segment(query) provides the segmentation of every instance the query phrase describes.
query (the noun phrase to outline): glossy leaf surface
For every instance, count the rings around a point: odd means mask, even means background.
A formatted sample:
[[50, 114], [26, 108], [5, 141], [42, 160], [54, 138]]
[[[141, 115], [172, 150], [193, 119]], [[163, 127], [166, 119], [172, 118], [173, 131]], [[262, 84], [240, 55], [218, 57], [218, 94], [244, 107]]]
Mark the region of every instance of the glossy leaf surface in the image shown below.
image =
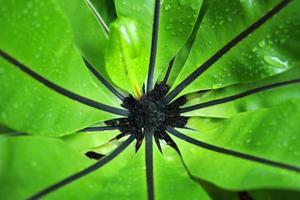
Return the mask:
[[[288, 7], [277, 14], [248, 37], [242, 41], [218, 61], [199, 78], [194, 81], [189, 87], [184, 90], [184, 94], [205, 89], [212, 89], [221, 88], [228, 85], [255, 81], [260, 79], [278, 74], [283, 72], [299, 63], [299, 54], [296, 49], [300, 45], [298, 40], [300, 32], [299, 29], [299, 14], [298, 10], [300, 5], [298, 1], [293, 1]], [[267, 1], [225, 1], [207, 1], [205, 13], [200, 25], [195, 42], [192, 47], [190, 55], [178, 77], [174, 85], [176, 85], [191, 73], [194, 69], [198, 67], [231, 40], [271, 9], [278, 1], [269, 0]]]

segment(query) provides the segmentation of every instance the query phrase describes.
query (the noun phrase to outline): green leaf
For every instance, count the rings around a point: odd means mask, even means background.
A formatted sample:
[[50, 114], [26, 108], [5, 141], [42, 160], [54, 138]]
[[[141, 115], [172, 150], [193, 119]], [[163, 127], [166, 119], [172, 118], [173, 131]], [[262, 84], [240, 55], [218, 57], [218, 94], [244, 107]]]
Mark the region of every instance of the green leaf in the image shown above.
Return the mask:
[[[300, 35], [299, 11], [300, 5], [298, 1], [294, 1], [264, 24], [251, 35], [242, 41], [205, 72], [184, 90], [183, 94], [189, 93], [205, 89], [214, 89], [223, 87], [234, 84], [254, 81], [281, 73], [296, 65], [299, 61], [300, 55], [297, 49], [300, 44], [298, 39]], [[278, 1], [269, 0], [267, 1], [260, 0], [256, 1], [240, 1], [236, 0], [232, 1], [224, 0], [221, 1], [213, 0], [207, 2], [205, 13], [202, 21], [194, 44], [188, 59], [178, 77], [174, 85], [175, 86], [226, 44], [232, 39], [239, 34], [260, 17], [267, 13]]]
[[175, 150], [168, 146], [164, 145], [163, 148], [163, 154], [160, 154], [157, 148], [154, 147], [154, 180], [156, 199], [160, 199], [162, 200], [167, 198], [170, 199], [179, 199], [177, 200], [184, 199], [211, 199], [199, 183], [191, 179], [186, 171], [178, 154]]
[[[12, 137], [1, 137], [0, 139], [0, 155], [1, 159], [0, 164], [0, 193], [1, 199], [25, 199], [32, 195], [37, 191], [47, 185], [53, 184], [58, 180], [62, 179], [71, 174], [74, 173], [92, 163], [66, 145], [59, 139], [54, 139], [28, 136]], [[82, 191], [90, 190], [88, 186], [90, 183], [85, 182], [82, 186]]]
[[[189, 116], [201, 116], [206, 117], [225, 118], [229, 118], [237, 113], [260, 109], [261, 108], [266, 108], [274, 106], [288, 100], [300, 100], [300, 84], [296, 83], [274, 88], [248, 96], [229, 102], [184, 113], [184, 115]], [[197, 95], [186, 104], [183, 106], [185, 107], [217, 99], [219, 99], [242, 93], [242, 92], [247, 91], [264, 86], [282, 82], [296, 79], [300, 77], [300, 67], [295, 67], [282, 74], [266, 79], [261, 80], [254, 83], [231, 86], [220, 89], [213, 90], [204, 94]]]
[[[8, 1], [0, 0], [0, 159], [0, 199], [25, 199], [58, 182], [96, 163], [84, 154], [90, 150], [107, 156], [125, 140], [115, 140], [115, 136], [127, 128], [134, 128], [125, 121], [137, 117], [132, 111], [129, 117], [124, 118], [125, 126], [118, 131], [77, 132], [91, 125], [104, 125], [104, 121], [120, 117], [85, 105], [51, 90], [7, 61], [6, 53], [23, 63], [30, 69], [63, 88], [87, 98], [117, 108], [121, 108], [119, 100], [93, 76], [82, 61], [82, 55], [107, 78], [124, 90], [136, 97], [141, 97], [141, 90], [147, 76], [150, 53], [155, 0], [112, 0], [38, 1], [14, 0]], [[241, 191], [247, 193], [255, 199], [297, 199], [300, 191], [300, 176], [297, 170], [288, 170], [211, 151], [176, 139], [181, 153], [170, 147], [170, 140], [161, 140], [162, 154], [153, 143], [154, 193], [156, 200], [175, 199], [238, 199]], [[295, 84], [263, 92], [234, 101], [184, 114], [191, 117], [186, 126], [199, 131], [183, 129], [185, 134], [209, 144], [300, 168], [300, 123], [300, 86]], [[177, 56], [168, 82], [176, 85], [233, 38], [277, 4], [281, 0], [209, 0], [205, 1], [199, 0], [161, 0], [160, 19], [157, 55], [153, 82], [162, 81], [170, 60]], [[300, 28], [299, 15], [300, 2], [294, 1], [225, 55], [182, 93], [187, 94], [188, 102], [184, 107], [231, 95], [268, 84], [300, 78], [299, 45]], [[136, 153], [136, 140], [120, 154], [100, 168], [45, 195], [42, 199], [147, 199], [146, 160], [144, 143]], [[91, 6], [90, 1], [111, 30], [104, 28]], [[204, 89], [212, 89], [204, 93], [194, 92]], [[158, 139], [160, 133], [152, 134]]]
[[160, 23], [157, 58], [155, 76], [155, 80], [157, 80], [159, 74], [166, 69], [170, 60], [177, 54], [187, 41], [193, 30], [195, 24], [202, 4], [202, 0], [166, 0], [162, 1], [161, 10]]
[[90, 1], [96, 9], [101, 17], [103, 18], [104, 22], [108, 25], [112, 22], [117, 18], [117, 14], [116, 12], [115, 5], [114, 1], [110, 0], [104, 0], [100, 1], [96, 0], [90, 0]]
[[140, 39], [136, 32], [137, 30], [136, 23], [132, 20], [124, 18], [118, 20], [111, 24], [110, 29], [111, 30], [108, 48], [105, 58], [106, 61], [107, 71], [110, 76], [111, 80], [115, 83], [120, 87], [128, 91], [138, 97], [141, 96], [141, 86], [144, 80], [143, 73], [143, 68], [140, 62], [140, 52], [142, 48]]
[[74, 41], [82, 56], [83, 56], [104, 75], [106, 75], [106, 72], [104, 64], [104, 57], [108, 40], [108, 34], [106, 33], [104, 28], [93, 13], [91, 8], [88, 5], [87, 0], [65, 0], [67, 1], [56, 0], [57, 4], [59, 4], [69, 21], [72, 27], [72, 31], [74, 35]]
[[[120, 21], [116, 24], [112, 25], [114, 29], [118, 30], [118, 34], [111, 33], [109, 56], [106, 60], [106, 64], [108, 69], [108, 73], [113, 81], [120, 87], [138, 96], [140, 91], [136, 92], [138, 87], [139, 91], [145, 81], [148, 70], [152, 33], [152, 26], [154, 11], [154, 1], [131, 1], [115, 1], [117, 13]], [[176, 1], [178, 0], [166, 0], [161, 2], [159, 32], [157, 56], [155, 68], [155, 81], [157, 80], [160, 73], [167, 68], [169, 62], [179, 51], [185, 43], [191, 34], [203, 0]], [[129, 39], [126, 44], [122, 43], [120, 36], [125, 40]], [[113, 57], [117, 61], [112, 61]], [[126, 18], [127, 23], [123, 20]], [[180, 15], [176, 14], [180, 11]], [[120, 68], [124, 68], [122, 71]]]
[[[1, 197], [4, 199], [24, 199], [29, 197], [39, 191], [89, 166], [93, 163], [83, 156], [58, 139], [54, 139], [33, 137], [0, 137], [0, 153], [1, 157], [0, 166], [0, 173], [1, 181], [0, 185]], [[134, 147], [133, 145], [125, 151], [113, 161], [91, 174], [75, 181], [68, 185], [46, 196], [45, 199], [89, 199], [99, 197], [103, 198], [115, 195], [126, 198], [126, 194], [133, 197], [146, 196], [145, 192], [139, 194], [135, 193], [144, 187], [136, 187], [135, 191], [133, 190], [126, 192], [127, 187], [120, 187], [111, 183], [115, 181], [125, 185], [123, 181], [137, 181], [139, 186], [145, 186], [144, 181], [144, 170], [135, 171], [134, 165], [139, 162], [137, 159], [131, 160], [134, 155]], [[126, 178], [128, 174], [135, 174], [138, 172], [141, 174], [140, 179], [136, 179]], [[51, 151], [42, 151], [42, 149], [51, 149]], [[123, 176], [123, 179], [117, 179], [115, 178]]]
[[89, 150], [94, 150], [97, 152], [106, 153], [112, 149], [108, 148], [112, 146], [115, 147], [121, 142], [116, 141], [110, 142], [109, 141], [115, 138], [120, 132], [121, 131], [96, 131], [94, 132], [89, 132], [77, 133], [69, 135], [62, 137], [62, 140], [71, 146], [76, 150], [80, 152], [86, 153]]
[[[113, 160], [94, 172], [77, 180], [46, 196], [46, 199], [100, 199], [130, 199], [134, 198], [139, 199], [145, 199], [146, 195], [145, 175], [144, 170], [142, 170], [144, 161], [142, 157], [135, 153], [134, 149], [134, 145], [131, 145], [117, 157]], [[49, 186], [48, 184], [43, 187]]]
[[[24, 137], [0, 137], [0, 156], [1, 154], [0, 171], [1, 182], [0, 185], [1, 197], [4, 199], [22, 199], [27, 198], [39, 190], [56, 182], [84, 168], [92, 163], [66, 145], [61, 140], [45, 138], [22, 136]], [[46, 199], [86, 198], [121, 199], [146, 199], [147, 194], [146, 190], [144, 148], [143, 146], [137, 154], [134, 153], [134, 147], [132, 144], [128, 149], [123, 152], [119, 156], [109, 163], [93, 173], [75, 181], [68, 185], [46, 196]], [[154, 152], [154, 166], [156, 199], [165, 199], [166, 194], [174, 199], [181, 199], [184, 197], [191, 199], [210, 199], [200, 186], [190, 178], [185, 170], [177, 153], [168, 146], [164, 150], [164, 158], [157, 149]], [[47, 149], [51, 147], [51, 151], [35, 151], [38, 149]], [[172, 185], [169, 184], [172, 179]]]
[[[97, 194], [93, 195], [89, 194], [94, 198], [111, 199], [147, 199], [146, 179], [145, 168], [145, 150], [144, 144], [134, 156], [133, 153], [133, 146], [132, 146], [114, 160], [90, 176], [82, 178], [91, 183], [97, 183]], [[166, 195], [172, 199], [181, 199], [185, 197], [189, 199], [210, 199], [200, 186], [188, 177], [188, 175], [184, 168], [178, 155], [173, 149], [166, 147], [164, 151], [164, 156], [161, 155], [159, 151], [155, 148], [154, 155], [154, 181], [155, 199], [165, 199]], [[79, 183], [84, 181], [83, 180], [79, 180], [53, 194], [49, 194], [50, 199], [70, 198], [80, 192], [81, 184]], [[170, 180], [172, 180], [173, 185], [170, 185]], [[173, 194], [169, 194], [171, 190]], [[72, 196], [68, 194], [72, 192]]]
[[[71, 29], [58, 6], [53, 1], [41, 2], [35, 2], [22, 0], [17, 2], [13, 1], [5, 2], [1, 1], [0, 38], [0, 45], [1, 49], [13, 56], [18, 60], [49, 80], [73, 92], [96, 101], [114, 106], [120, 106], [116, 99], [112, 99], [110, 93], [102, 86], [97, 86], [93, 81], [91, 75], [85, 67], [79, 54], [74, 47], [72, 43], [72, 38]], [[65, 97], [51, 90], [27, 75], [12, 65], [0, 58], [0, 86], [1, 90], [0, 99], [0, 121], [5, 125], [17, 131], [40, 135], [46, 135], [57, 136], [72, 133], [93, 123], [112, 118], [116, 116], [87, 106]]]
[[108, 25], [112, 22], [117, 18], [114, 1], [110, 0], [104, 0], [98, 1], [100, 0], [90, 0], [94, 6], [97, 10], [100, 15], [106, 23]]
[[[300, 167], [299, 153], [299, 133], [300, 127], [298, 121], [300, 114], [300, 106], [299, 101], [289, 101], [273, 108], [247, 112], [236, 115], [230, 119], [224, 121], [217, 127], [206, 132], [200, 132], [189, 131], [188, 135], [199, 140], [221, 147], [245, 153], [267, 159]], [[218, 153], [198, 147], [180, 140], [176, 140], [189, 169], [193, 175], [213, 183], [222, 188], [233, 190], [245, 190], [263, 188], [275, 188], [299, 190], [300, 177], [299, 173], [266, 165], [224, 154]], [[196, 124], [191, 128], [198, 128]]]

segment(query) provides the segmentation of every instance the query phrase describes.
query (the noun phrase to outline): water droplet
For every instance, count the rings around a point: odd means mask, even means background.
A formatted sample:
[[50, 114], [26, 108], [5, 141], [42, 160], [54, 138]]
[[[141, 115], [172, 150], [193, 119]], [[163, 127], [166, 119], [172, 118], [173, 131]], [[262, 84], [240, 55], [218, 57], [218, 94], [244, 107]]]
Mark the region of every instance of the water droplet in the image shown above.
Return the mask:
[[164, 10], [167, 11], [172, 7], [168, 4], [166, 6], [165, 4]]
[[33, 16], [36, 17], [38, 16], [38, 12], [36, 10], [34, 13], [33, 11]]
[[289, 68], [288, 61], [283, 61], [278, 58], [279, 57], [271, 56], [264, 56], [264, 58], [265, 62], [277, 68], [284, 69], [285, 69]]
[[217, 89], [222, 87], [223, 85], [221, 83], [217, 83], [212, 85], [212, 89]]
[[170, 30], [172, 27], [169, 25], [165, 27], [166, 30]]
[[264, 40], [260, 42], [259, 43], [259, 47], [263, 48], [265, 45], [265, 41]]
[[282, 39], [281, 38], [279, 42], [281, 43], [279, 44], [283, 44], [287, 42], [287, 39], [283, 38]]
[[32, 8], [32, 2], [29, 1], [27, 5], [28, 8]]
[[28, 10], [26, 9], [25, 9], [21, 12], [25, 15], [28, 14]]

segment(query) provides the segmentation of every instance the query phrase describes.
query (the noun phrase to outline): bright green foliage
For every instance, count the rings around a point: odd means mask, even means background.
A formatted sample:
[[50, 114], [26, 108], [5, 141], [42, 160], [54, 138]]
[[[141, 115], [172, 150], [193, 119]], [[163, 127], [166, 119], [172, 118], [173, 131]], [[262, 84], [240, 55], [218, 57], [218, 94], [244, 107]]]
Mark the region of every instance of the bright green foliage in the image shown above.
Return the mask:
[[[65, 13], [68, 20], [72, 28], [73, 32], [74, 42], [83, 56], [91, 62], [98, 69], [104, 74], [106, 74], [104, 63], [104, 58], [105, 48], [108, 40], [108, 36], [105, 32], [104, 28], [101, 28], [99, 23], [86, 2], [87, 1], [78, 1], [68, 0], [64, 1], [56, 0], [56, 1], [61, 7]], [[76, 9], [76, 15], [73, 13]]]
[[[275, 161], [283, 161], [297, 166], [300, 162], [299, 157], [300, 152], [299, 149], [300, 125], [298, 122], [300, 115], [300, 105], [299, 100], [295, 101], [287, 101], [273, 108], [254, 111], [238, 114], [229, 119], [225, 120], [209, 130], [198, 132], [189, 131], [188, 135], [193, 137], [212, 144], [265, 158], [270, 158]], [[238, 190], [246, 190], [266, 187], [273, 188], [287, 188], [299, 190], [300, 182], [300, 174], [298, 173], [267, 166], [233, 157], [205, 150], [178, 140], [179, 148], [182, 149], [183, 157], [192, 173], [206, 180], [214, 183], [224, 188]], [[190, 124], [192, 128], [198, 128], [197, 120]]]
[[[142, 89], [147, 77], [150, 56], [155, 0], [42, 0], [0, 0], [0, 49], [52, 82], [79, 95], [116, 108], [121, 108], [121, 102], [87, 69], [82, 57], [88, 60], [103, 77], [126, 96], [130, 94], [138, 98], [142, 96]], [[77, 132], [87, 127], [107, 125], [104, 121], [122, 117], [77, 102], [50, 89], [0, 57], [0, 199], [6, 200], [25, 199], [45, 188], [97, 162], [84, 155], [90, 150], [106, 156], [115, 150], [127, 138], [115, 139], [121, 131]], [[153, 141], [154, 195], [157, 200], [205, 199], [224, 199], [237, 200], [243, 191], [256, 200], [300, 199], [300, 173], [208, 150], [171, 136], [178, 146], [180, 152], [161, 141], [162, 153]], [[182, 133], [212, 145], [295, 166], [300, 168], [300, 84], [296, 83], [272, 89], [229, 102], [181, 114], [189, 117], [187, 127], [195, 130], [179, 129]], [[154, 77], [154, 82], [163, 79], [170, 61], [176, 57], [169, 82], [172, 89], [232, 39], [278, 4], [282, 0], [161, 0], [158, 36], [158, 44]], [[293, 0], [290, 4], [234, 47], [181, 92], [179, 96], [186, 95], [187, 103], [181, 108], [226, 97], [266, 85], [300, 78], [300, 1]], [[136, 153], [135, 141], [115, 158], [99, 169], [45, 196], [45, 199], [136, 199], [140, 200], [147, 199], [147, 185], [145, 155], [145, 141]], [[101, 20], [93, 13], [93, 9], [99, 13]]]
[[[255, 95], [251, 95], [235, 101], [201, 109], [189, 112], [183, 115], [190, 116], [200, 116], [207, 117], [224, 118], [228, 118], [240, 112], [245, 112], [250, 110], [254, 110], [262, 108], [271, 107], [276, 105], [289, 99], [300, 100], [300, 85], [289, 85], [291, 86], [282, 87], [267, 91], [261, 92]], [[219, 99], [253, 89], [259, 87], [270, 84], [287, 80], [291, 80], [295, 79], [300, 76], [300, 68], [296, 67], [282, 74], [253, 83], [249, 84], [231, 86], [220, 89], [213, 90], [204, 94], [195, 95], [195, 97], [188, 102], [185, 106], [188, 106], [203, 102], [206, 102], [215, 99]]]
[[[299, 39], [300, 35], [299, 9], [300, 5], [299, 1], [293, 1], [290, 6], [277, 15], [261, 27], [250, 36], [235, 47], [212, 67], [182, 92], [187, 93], [198, 91], [204, 89], [214, 89], [224, 87], [229, 85], [254, 81], [281, 73], [292, 67], [299, 67], [299, 63], [300, 55], [298, 49], [300, 45]], [[206, 60], [234, 37], [264, 14], [278, 2], [277, 0], [235, 1], [228, 0], [221, 4], [218, 0], [206, 1], [205, 9], [205, 13], [198, 31], [197, 36], [187, 60], [174, 85], [186, 77], [192, 71]]]
[[[112, 79], [119, 87], [123, 88], [132, 93], [137, 94], [136, 90], [141, 88], [145, 80], [146, 75], [148, 71], [148, 67], [150, 52], [152, 28], [152, 24], [154, 1], [140, 0], [115, 0], [116, 8], [118, 16], [128, 18], [127, 23], [122, 25], [120, 23], [113, 25], [113, 32], [116, 29], [120, 30], [118, 35], [112, 34], [111, 40], [113, 48], [110, 45], [109, 54], [114, 54], [116, 57], [109, 56], [107, 65], [109, 74]], [[157, 59], [155, 74], [155, 79], [157, 79], [160, 72], [165, 70], [169, 62], [177, 53], [187, 40], [191, 33], [199, 12], [203, 0], [189, 0], [185, 1], [169, 0], [162, 1], [160, 19]], [[117, 38], [121, 36], [124, 40], [127, 38], [131, 39], [125, 45], [119, 40], [120, 44], [116, 43]], [[114, 60], [114, 58], [118, 57], [118, 61]], [[124, 72], [119, 74], [115, 71]], [[131, 78], [133, 74], [136, 78]]]
[[[79, 53], [74, 47], [71, 27], [67, 22], [65, 17], [58, 5], [51, 1], [42, 2], [28, 1], [10, 1], [8, 2], [0, 1], [1, 6], [0, 35], [0, 44], [2, 49], [10, 53], [24, 63], [40, 74], [59, 85], [83, 96], [109, 104], [117, 106], [117, 100], [112, 99], [108, 92], [101, 86], [96, 85], [88, 71], [84, 65]], [[36, 81], [29, 77], [0, 58], [1, 67], [0, 72], [0, 84], [1, 88], [0, 99], [0, 118], [2, 123], [16, 130], [34, 134], [56, 136], [72, 133], [95, 122], [104, 120], [113, 117], [111, 114], [100, 112], [93, 108], [88, 107], [68, 99], [52, 91]]]

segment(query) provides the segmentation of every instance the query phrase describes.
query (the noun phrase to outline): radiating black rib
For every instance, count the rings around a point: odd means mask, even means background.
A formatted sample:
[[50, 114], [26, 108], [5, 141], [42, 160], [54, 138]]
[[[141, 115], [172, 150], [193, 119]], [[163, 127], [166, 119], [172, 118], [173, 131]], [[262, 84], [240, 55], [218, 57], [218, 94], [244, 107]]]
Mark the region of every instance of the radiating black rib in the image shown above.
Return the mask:
[[146, 172], [147, 186], [148, 200], [154, 200], [154, 187], [153, 168], [153, 142], [152, 138], [153, 134], [151, 131], [147, 130], [145, 130], [145, 139], [146, 147], [145, 151], [146, 161]]
[[154, 137], [155, 142], [157, 146], [157, 147], [162, 154], [162, 150], [159, 139], [158, 137]]
[[117, 108], [103, 104], [76, 94], [70, 91], [59, 86], [52, 82], [35, 72], [6, 53], [4, 51], [0, 50], [0, 56], [4, 58], [7, 61], [14, 65], [29, 76], [43, 84], [49, 88], [69, 98], [86, 105], [90, 106], [106, 112], [112, 113], [124, 116], [128, 116], [129, 112], [129, 111]]
[[180, 108], [180, 113], [183, 113], [195, 110], [212, 106], [221, 104], [239, 99], [256, 93], [268, 90], [279, 87], [286, 86], [290, 84], [293, 84], [300, 83], [300, 79], [296, 79], [294, 80], [286, 81], [268, 85], [260, 87], [247, 91], [231, 96], [206, 102], [183, 108]]
[[167, 131], [173, 135], [187, 142], [203, 148], [209, 150], [220, 153], [251, 161], [270, 166], [279, 168], [296, 172], [300, 173], [300, 167], [294, 166], [287, 164], [262, 158], [244, 153], [220, 147], [206, 143], [202, 141], [197, 140], [186, 135], [168, 126]]
[[177, 145], [173, 139], [168, 135], [170, 134], [165, 133], [164, 138], [164, 139], [167, 144], [168, 145], [172, 148], [181, 156], [181, 153]]
[[168, 103], [172, 101], [180, 92], [190, 84], [198, 77], [210, 67], [232, 48], [240, 42], [250, 34], [257, 29], [263, 24], [269, 20], [273, 16], [276, 14], [291, 2], [291, 0], [283, 0], [278, 4], [271, 10], [253, 24], [251, 25], [228, 43], [199, 67], [193, 72], [184, 80], [179, 84], [166, 96], [166, 100], [164, 100]]
[[84, 58], [83, 59], [87, 67], [100, 82], [108, 89], [117, 97], [122, 101], [126, 98], [110, 84], [96, 69]]
[[4, 133], [0, 134], [0, 136], [3, 135], [4, 136], [13, 137], [26, 136], [30, 136], [26, 133], [16, 132], [11, 132], [9, 133]]
[[112, 152], [99, 161], [87, 168], [81, 171], [70, 176], [55, 184], [50, 186], [28, 198], [28, 200], [34, 200], [39, 199], [44, 196], [59, 189], [64, 186], [88, 174], [100, 168], [112, 160], [117, 156], [130, 145], [135, 138], [135, 136], [131, 135], [127, 140], [123, 142]]
[[166, 85], [168, 81], [170, 74], [174, 64], [175, 58], [175, 56], [169, 63], [168, 68], [164, 77], [163, 82], [162, 80], [163, 85]]
[[156, 59], [157, 50], [158, 36], [159, 23], [160, 9], [160, 0], [155, 0], [154, 20], [153, 24], [152, 35], [151, 49], [149, 66], [147, 82], [147, 88], [146, 92], [147, 92], [151, 91], [153, 87], [153, 83], [154, 71]]
[[106, 33], [109, 34], [109, 29], [104, 20], [93, 5], [90, 1], [91, 0], [86, 0], [87, 3], [90, 8], [91, 9], [93, 13], [96, 17], [98, 21]]
[[113, 130], [117, 130], [124, 127], [122, 126], [104, 126], [102, 127], [88, 127], [81, 130], [78, 132], [88, 132], [103, 131]]
[[126, 136], [127, 134], [123, 132], [119, 134], [114, 138], [117, 140], [118, 140]]

